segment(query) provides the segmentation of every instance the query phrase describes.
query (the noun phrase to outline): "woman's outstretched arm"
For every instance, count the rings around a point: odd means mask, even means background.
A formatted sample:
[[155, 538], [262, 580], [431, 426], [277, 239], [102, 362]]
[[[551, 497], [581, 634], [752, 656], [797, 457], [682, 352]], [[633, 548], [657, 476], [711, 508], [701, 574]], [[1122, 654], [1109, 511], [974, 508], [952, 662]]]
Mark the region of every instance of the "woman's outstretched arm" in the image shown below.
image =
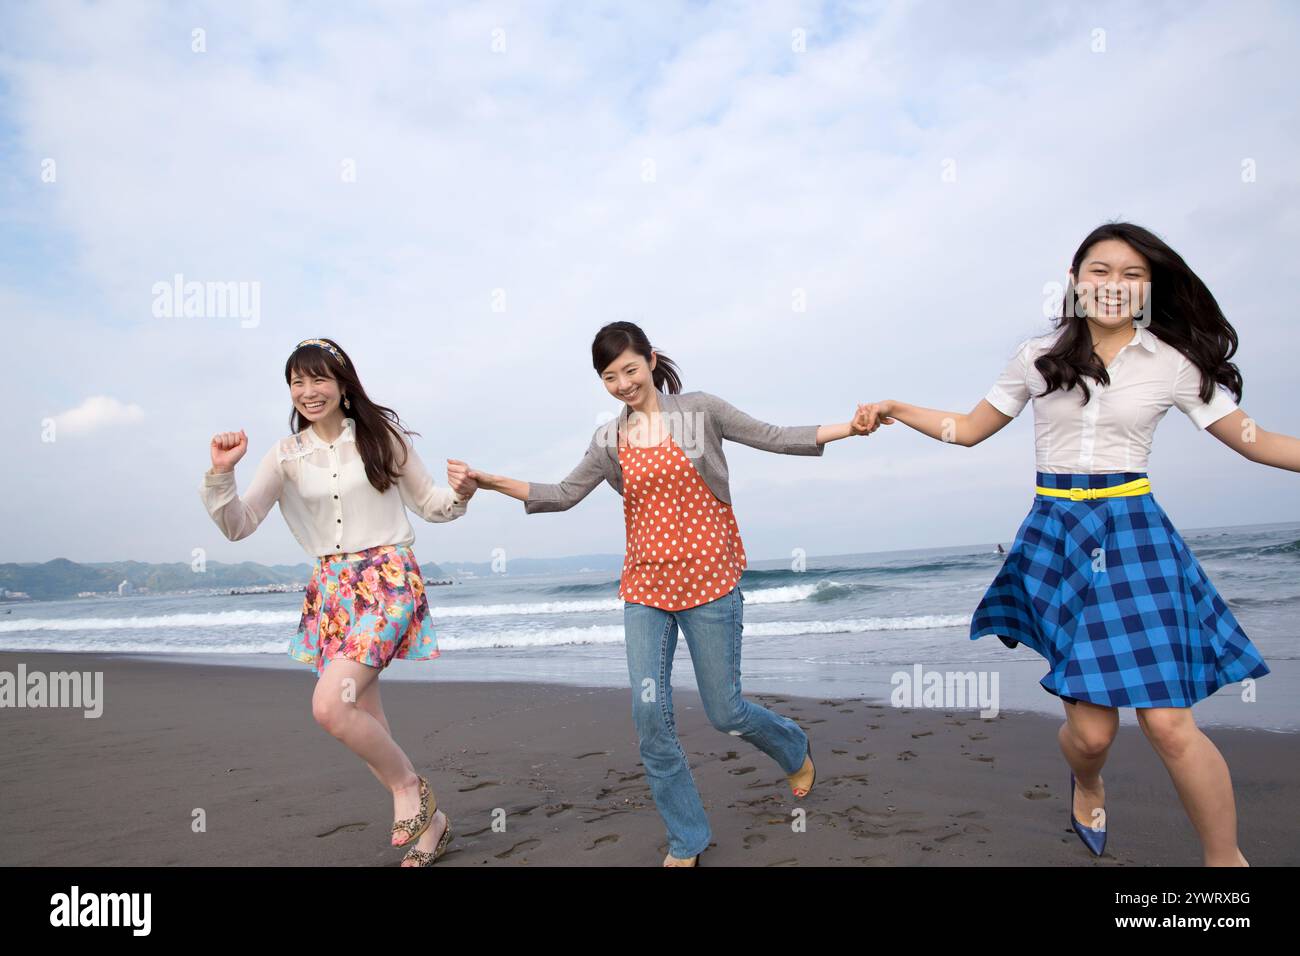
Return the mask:
[[468, 499], [473, 492], [472, 488], [463, 493], [456, 488], [438, 486], [408, 438], [405, 442], [406, 461], [401, 471], [398, 485], [403, 504], [427, 521], [434, 523], [448, 522], [466, 514]]
[[[499, 492], [513, 498], [523, 501], [528, 501], [530, 486], [529, 482], [497, 475], [490, 474], [469, 468], [467, 474], [470, 480], [474, 481], [479, 488]], [[453, 463], [464, 464], [455, 460], [448, 460]]]
[[1300, 473], [1300, 439], [1280, 433], [1266, 431], [1258, 426], [1241, 408], [1211, 423], [1205, 430], [1250, 461]]
[[899, 421], [912, 428], [937, 440], [969, 447], [978, 444], [1011, 422], [1013, 418], [998, 410], [984, 398], [969, 413], [963, 414], [926, 408], [892, 400], [883, 401], [860, 406], [854, 423], [872, 433], [882, 424], [886, 425]]
[[[526, 514], [567, 510], [578, 503], [607, 477], [600, 464], [600, 456], [604, 453], [599, 445], [598, 436], [593, 436], [592, 441], [580, 462], [566, 478], [556, 484], [529, 482], [475, 470], [466, 466], [466, 477], [479, 487], [498, 492], [524, 502]], [[457, 467], [464, 462], [456, 462]]]
[[830, 425], [804, 426], [778, 426], [761, 421], [741, 411], [718, 396], [708, 394], [704, 396], [724, 438], [766, 451], [783, 454], [819, 456], [823, 453], [825, 443], [868, 432], [858, 428], [854, 421]]

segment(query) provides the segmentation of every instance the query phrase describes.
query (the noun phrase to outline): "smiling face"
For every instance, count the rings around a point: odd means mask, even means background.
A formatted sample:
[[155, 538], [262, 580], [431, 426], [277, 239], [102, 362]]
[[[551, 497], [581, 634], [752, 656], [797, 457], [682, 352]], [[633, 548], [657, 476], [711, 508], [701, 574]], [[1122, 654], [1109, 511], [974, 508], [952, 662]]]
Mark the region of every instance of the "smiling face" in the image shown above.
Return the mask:
[[655, 390], [652, 371], [656, 363], [654, 352], [648, 363], [643, 356], [629, 348], [606, 367], [602, 373], [602, 381], [611, 395], [630, 405], [637, 405], [643, 402], [648, 393]]
[[293, 403], [300, 415], [309, 422], [316, 422], [335, 414], [341, 418], [341, 403], [342, 397], [338, 381], [334, 378], [295, 369], [291, 374], [289, 386]]
[[1080, 265], [1079, 275], [1070, 274], [1075, 286], [1079, 303], [1088, 320], [1096, 325], [1109, 330], [1132, 324], [1143, 317], [1149, 304], [1151, 273], [1147, 260], [1129, 244], [1119, 239], [1107, 239], [1098, 242], [1087, 251]]

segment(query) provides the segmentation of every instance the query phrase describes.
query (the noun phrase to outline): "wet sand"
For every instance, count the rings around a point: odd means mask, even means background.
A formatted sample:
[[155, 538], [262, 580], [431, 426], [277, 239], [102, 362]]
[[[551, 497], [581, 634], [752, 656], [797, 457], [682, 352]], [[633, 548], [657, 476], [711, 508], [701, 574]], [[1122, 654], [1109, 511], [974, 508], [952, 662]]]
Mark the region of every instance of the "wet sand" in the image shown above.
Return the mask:
[[[103, 715], [93, 719], [72, 708], [0, 708], [0, 865], [294, 865], [397, 866], [403, 852], [388, 845], [392, 800], [362, 762], [315, 723], [310, 712], [313, 673], [151, 661], [106, 655], [0, 652], [0, 672], [102, 671]], [[693, 691], [674, 691], [679, 733], [714, 831], [704, 866], [938, 865], [1199, 866], [1199, 843], [1161, 762], [1137, 727], [1122, 726], [1105, 771], [1110, 839], [1105, 857], [1093, 859], [1068, 825], [1069, 772], [1055, 743], [1059, 719], [1008, 710], [987, 721], [968, 711], [893, 708], [886, 702], [752, 694], [748, 697], [798, 721], [810, 735], [819, 774], [812, 794], [795, 801], [781, 770], [763, 753], [711, 727]], [[383, 679], [383, 699], [396, 738], [429, 781], [453, 823], [454, 839], [438, 866], [655, 866], [667, 845], [638, 756], [628, 691], [532, 683], [412, 682]], [[1233, 774], [1242, 850], [1254, 866], [1300, 863], [1300, 833], [1292, 813], [1300, 797], [1300, 735], [1209, 727]], [[205, 833], [191, 828], [196, 810], [202, 810]]]

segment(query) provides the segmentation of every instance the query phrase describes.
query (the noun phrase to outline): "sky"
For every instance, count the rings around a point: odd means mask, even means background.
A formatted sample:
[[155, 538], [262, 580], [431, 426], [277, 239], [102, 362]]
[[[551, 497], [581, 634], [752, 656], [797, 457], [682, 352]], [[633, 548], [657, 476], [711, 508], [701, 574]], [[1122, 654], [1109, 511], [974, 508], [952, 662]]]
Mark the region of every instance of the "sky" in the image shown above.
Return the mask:
[[[4, 336], [0, 561], [188, 561], [198, 547], [213, 561], [306, 561], [276, 509], [249, 539], [225, 541], [197, 494], [213, 433], [244, 428], [251, 448], [235, 474], [242, 489], [265, 450], [289, 429], [283, 363], [299, 339], [329, 335], [347, 348], [372, 399], [397, 410], [441, 483], [446, 458], [527, 481], [558, 482], [579, 462], [597, 423], [618, 409], [590, 364], [591, 337], [607, 321], [634, 320], [681, 369], [686, 389], [712, 392], [759, 419], [783, 425], [847, 422], [858, 402], [892, 398], [963, 413], [978, 403], [1021, 340], [1048, 330], [1074, 248], [1102, 221], [1131, 220], [1156, 231], [1207, 283], [1240, 335], [1245, 409], [1264, 428], [1297, 435], [1297, 325], [1283, 301], [1298, 284], [1300, 223], [1300, 8], [1290, 3], [1027, 2], [487, 4], [43, 3], [0, 6], [0, 321]], [[776, 455], [727, 443], [734, 508], [750, 560], [1011, 541], [1030, 503], [1034, 473], [1031, 409], [977, 448], [945, 446], [898, 425], [829, 445], [821, 458]], [[1180, 528], [1300, 520], [1297, 475], [1245, 462], [1172, 408], [1157, 432], [1150, 472], [1159, 501]], [[421, 560], [460, 562], [624, 551], [622, 499], [604, 484], [569, 512], [527, 516], [519, 501], [480, 490], [462, 520], [434, 526], [410, 515]], [[235, 284], [250, 297], [216, 315], [169, 313], [157, 287], [183, 280]]]

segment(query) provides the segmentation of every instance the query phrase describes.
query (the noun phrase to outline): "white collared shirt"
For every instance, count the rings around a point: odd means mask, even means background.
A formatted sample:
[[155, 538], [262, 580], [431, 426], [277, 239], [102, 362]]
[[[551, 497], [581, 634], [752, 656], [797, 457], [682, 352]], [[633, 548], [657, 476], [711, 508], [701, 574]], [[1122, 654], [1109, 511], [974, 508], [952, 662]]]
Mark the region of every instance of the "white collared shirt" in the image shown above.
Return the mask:
[[464, 515], [467, 505], [450, 489], [436, 485], [408, 438], [405, 442], [408, 455], [399, 482], [382, 495], [370, 483], [355, 442], [354, 420], [346, 417], [342, 433], [331, 443], [322, 439], [311, 426], [276, 443], [263, 457], [244, 496], [237, 495], [234, 472], [205, 473], [199, 491], [208, 512], [226, 537], [234, 542], [253, 533], [276, 501], [292, 533], [309, 555], [316, 557], [343, 552], [354, 552], [380, 545], [412, 545], [415, 536], [406, 514], [407, 507], [429, 522], [446, 522]]
[[1046, 473], [1091, 473], [1146, 472], [1154, 429], [1171, 406], [1178, 406], [1201, 430], [1238, 408], [1230, 393], [1219, 384], [1209, 404], [1200, 400], [1201, 374], [1191, 360], [1141, 326], [1108, 367], [1109, 386], [1086, 380], [1092, 396], [1085, 406], [1078, 388], [1043, 396], [1047, 384], [1034, 365], [1036, 359], [1050, 349], [1063, 329], [1022, 343], [985, 399], [1003, 414], [1015, 418], [1032, 397], [1034, 408], [1037, 470]]

